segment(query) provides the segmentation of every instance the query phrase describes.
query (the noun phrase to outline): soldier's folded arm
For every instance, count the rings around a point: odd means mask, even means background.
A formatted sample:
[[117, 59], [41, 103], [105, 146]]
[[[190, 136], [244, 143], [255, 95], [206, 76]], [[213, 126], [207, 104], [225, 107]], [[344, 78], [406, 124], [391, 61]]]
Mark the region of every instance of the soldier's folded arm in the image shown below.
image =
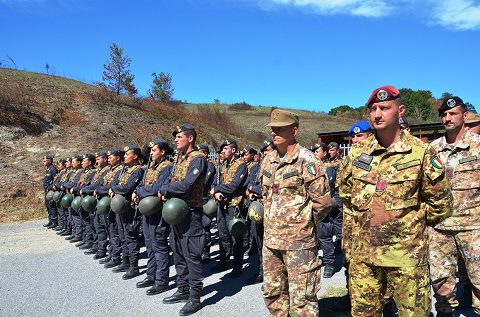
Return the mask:
[[187, 193], [191, 188], [198, 178], [203, 176], [206, 172], [207, 167], [205, 157], [199, 156], [192, 160], [187, 171], [187, 174], [184, 180], [176, 182], [172, 182], [167, 184], [162, 185], [159, 191], [163, 196], [168, 197], [174, 197], [183, 195]]
[[238, 168], [231, 182], [226, 184], [222, 184], [215, 186], [214, 187], [214, 191], [215, 193], [219, 192], [226, 195], [231, 195], [235, 193], [244, 183], [247, 177], [247, 169], [245, 164], [241, 164]]
[[453, 211], [453, 198], [449, 181], [446, 175], [444, 166], [436, 167], [432, 161], [439, 157], [435, 149], [429, 146], [425, 154], [423, 162], [423, 168], [424, 174], [422, 178], [422, 186], [421, 195], [422, 199], [425, 203], [425, 212], [427, 219], [427, 224], [432, 226], [440, 222], [451, 215]]

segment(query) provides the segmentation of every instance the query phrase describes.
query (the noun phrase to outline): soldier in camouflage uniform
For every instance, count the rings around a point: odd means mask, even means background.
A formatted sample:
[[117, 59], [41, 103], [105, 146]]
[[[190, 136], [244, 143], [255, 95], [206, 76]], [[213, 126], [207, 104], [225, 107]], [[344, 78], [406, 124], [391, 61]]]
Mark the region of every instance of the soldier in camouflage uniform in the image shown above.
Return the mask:
[[325, 170], [315, 158], [313, 153], [297, 143], [295, 139], [298, 132], [299, 120], [296, 114], [286, 110], [274, 109], [271, 114], [272, 140], [277, 149], [266, 156], [262, 162], [260, 170], [264, 209], [264, 245], [263, 249], [264, 299], [271, 316], [318, 316], [319, 311], [317, 293], [320, 289], [321, 264], [317, 257], [315, 234], [315, 224], [322, 220], [330, 211], [332, 202], [329, 191], [328, 181], [325, 175]]
[[435, 150], [427, 144], [400, 129], [399, 118], [405, 111], [405, 107], [401, 104], [399, 91], [394, 86], [384, 86], [373, 91], [366, 105], [370, 109], [369, 116], [376, 133], [363, 141], [353, 146], [348, 156], [343, 159], [339, 180], [340, 197], [353, 216], [353, 228], [350, 255], [349, 275], [352, 304], [352, 316], [381, 316], [383, 300], [388, 286], [392, 291], [400, 316], [427, 317], [431, 307], [431, 300], [427, 265], [428, 255], [427, 223], [436, 224], [450, 215], [452, 204], [452, 195], [442, 162]]
[[432, 142], [432, 146], [437, 150], [441, 158], [446, 163], [446, 173], [451, 183], [454, 200], [452, 216], [444, 220], [429, 231], [430, 243], [430, 264], [432, 284], [437, 300], [435, 306], [439, 316], [454, 316], [453, 311], [458, 305], [458, 301], [455, 299], [456, 285], [455, 273], [457, 265], [457, 256], [460, 255], [464, 261], [471, 284], [474, 312], [480, 317], [480, 220], [480, 136], [465, 129], [465, 121], [468, 115], [466, 106], [460, 98], [455, 96], [445, 100], [438, 111], [446, 131], [444, 136]]

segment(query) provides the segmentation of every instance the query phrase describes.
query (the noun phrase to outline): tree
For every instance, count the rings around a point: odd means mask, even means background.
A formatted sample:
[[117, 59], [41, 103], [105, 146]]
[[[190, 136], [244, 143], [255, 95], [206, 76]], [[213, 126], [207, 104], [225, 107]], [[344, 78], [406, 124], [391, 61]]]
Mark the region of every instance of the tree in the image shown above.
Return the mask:
[[170, 101], [173, 95], [174, 89], [172, 86], [172, 77], [169, 73], [160, 72], [160, 75], [153, 71], [152, 75], [153, 79], [152, 82], [152, 86], [148, 93], [152, 99], [161, 101], [166, 102]]
[[434, 121], [438, 119], [438, 116], [436, 116], [433, 106], [436, 100], [433, 96], [431, 91], [427, 90], [413, 90], [409, 88], [401, 88], [400, 91], [401, 99], [407, 110], [407, 114], [411, 117], [416, 120], [423, 121]]
[[130, 73], [130, 68], [131, 60], [128, 56], [124, 56], [124, 49], [119, 47], [114, 43], [110, 45], [110, 60], [108, 64], [104, 64], [104, 69], [102, 78], [107, 88], [118, 96], [122, 93], [126, 92], [130, 95], [134, 95], [138, 92], [133, 83], [134, 75]]

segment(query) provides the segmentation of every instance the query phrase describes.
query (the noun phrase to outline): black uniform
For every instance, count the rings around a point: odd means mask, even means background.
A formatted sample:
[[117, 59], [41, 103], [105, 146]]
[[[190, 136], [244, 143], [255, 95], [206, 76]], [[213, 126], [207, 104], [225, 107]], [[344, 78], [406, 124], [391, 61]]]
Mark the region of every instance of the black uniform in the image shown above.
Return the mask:
[[51, 165], [46, 168], [46, 171], [43, 180], [44, 193], [45, 203], [46, 209], [47, 207], [48, 217], [49, 223], [56, 226], [58, 223], [58, 219], [57, 212], [55, 206], [55, 202], [52, 200], [50, 201], [46, 199], [46, 195], [48, 191], [51, 184], [52, 184], [57, 173], [57, 168], [53, 165]]

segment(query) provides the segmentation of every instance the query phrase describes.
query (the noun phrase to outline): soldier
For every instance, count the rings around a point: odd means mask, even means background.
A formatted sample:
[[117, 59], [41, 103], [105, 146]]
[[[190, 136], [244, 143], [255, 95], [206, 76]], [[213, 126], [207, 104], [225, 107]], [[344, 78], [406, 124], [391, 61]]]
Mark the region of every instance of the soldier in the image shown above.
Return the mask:
[[[208, 167], [207, 168], [207, 174], [205, 178], [205, 183], [203, 197], [203, 205], [210, 199], [209, 192], [215, 180], [216, 173], [216, 169], [214, 163], [209, 158], [209, 148], [207, 143], [198, 144], [198, 148], [201, 153], [204, 154], [207, 160]], [[205, 246], [204, 250], [202, 254], [202, 261], [209, 261], [211, 257], [210, 258], [211, 236], [211, 226], [212, 220], [207, 215], [203, 214], [202, 217], [202, 223], [204, 228], [205, 234]]]
[[[105, 258], [100, 260], [98, 264], [104, 264], [104, 268], [112, 268], [121, 264], [122, 242], [119, 231], [123, 234], [123, 230], [120, 230], [118, 225], [120, 222], [119, 215], [115, 213], [110, 209], [108, 214], [104, 215], [105, 224], [107, 228], [107, 237], [109, 242], [108, 249], [108, 256]], [[108, 163], [110, 167], [108, 172], [103, 179], [102, 183], [94, 192], [94, 196], [99, 200], [107, 195], [113, 182], [117, 183], [120, 175], [123, 169], [122, 160], [124, 153], [118, 149], [114, 149], [107, 152], [108, 156]], [[126, 258], [128, 254], [124, 254]]]
[[[56, 184], [63, 178], [67, 171], [66, 170], [66, 161], [65, 159], [61, 159], [57, 161], [57, 172], [58, 172], [55, 176], [53, 181], [50, 185], [48, 189], [50, 190], [57, 191], [57, 189], [55, 185]], [[58, 232], [57, 233], [58, 235], [62, 231], [63, 231], [66, 225], [64, 222], [64, 211], [60, 203], [61, 202], [54, 202], [54, 205], [56, 210], [58, 221], [57, 220], [58, 226], [54, 228], [53, 229]]]
[[471, 132], [476, 134], [480, 134], [480, 115], [472, 113], [468, 113], [468, 117], [466, 121], [465, 120], [465, 125], [470, 131]]
[[[107, 230], [107, 224], [104, 216], [99, 214], [95, 211], [90, 213], [90, 224], [93, 234], [93, 241], [91, 249], [85, 251], [84, 254], [88, 255], [90, 254], [94, 254], [94, 259], [100, 259], [106, 257], [107, 245], [108, 245]], [[93, 195], [96, 189], [102, 185], [105, 177], [110, 170], [110, 166], [108, 166], [108, 155], [106, 151], [100, 151], [95, 154], [96, 166], [97, 166], [94, 177], [91, 181], [91, 184], [79, 190], [81, 195]]]
[[[237, 277], [241, 275], [243, 267], [244, 244], [243, 239], [235, 237], [228, 231], [228, 223], [235, 217], [245, 217], [243, 205], [244, 186], [248, 171], [245, 163], [241, 159], [235, 158], [235, 154], [238, 150], [237, 142], [231, 138], [227, 138], [221, 146], [225, 162], [224, 168], [222, 168], [220, 176], [220, 184], [213, 187], [210, 193], [219, 203], [220, 207], [217, 216], [217, 224], [219, 237], [220, 255], [220, 261], [211, 270], [218, 272], [226, 270], [232, 266], [233, 268], [229, 277]], [[229, 259], [233, 254], [233, 262]]]
[[[69, 193], [72, 188], [77, 185], [83, 172], [82, 164], [83, 158], [82, 156], [76, 156], [72, 158], [72, 173], [68, 181], [64, 182], [61, 189]], [[69, 216], [72, 228], [72, 235], [65, 238], [68, 240], [72, 243], [78, 243], [82, 241], [81, 219], [79, 215], [73, 208], [69, 207]]]
[[[253, 160], [258, 151], [249, 145], [246, 145], [242, 152], [243, 152], [242, 158], [247, 168], [247, 177], [245, 181], [245, 193], [248, 188], [248, 184], [255, 184], [256, 180], [258, 176], [259, 164]], [[253, 223], [249, 217], [246, 218], [247, 224], [249, 229], [246, 234], [244, 238], [244, 250], [248, 251], [248, 255], [252, 256], [257, 254], [257, 248], [255, 244], [257, 242], [252, 238], [252, 233], [255, 229], [254, 230], [255, 223]], [[245, 195], [243, 210], [248, 210], [250, 203], [250, 199]]]
[[[114, 269], [113, 272], [127, 272], [121, 277], [126, 280], [136, 277], [140, 274], [138, 265], [140, 244], [139, 230], [141, 221], [140, 218], [141, 214], [136, 211], [138, 210], [130, 205], [126, 212], [119, 214], [120, 223], [116, 224], [122, 227], [124, 238], [123, 249], [123, 255], [122, 264]], [[131, 203], [134, 190], [140, 182], [143, 176], [143, 170], [139, 164], [139, 159], [141, 156], [141, 150], [138, 145], [133, 144], [124, 147], [124, 167], [118, 178], [113, 181], [109, 190], [109, 196], [112, 197], [119, 195], [123, 196], [127, 201]]]
[[348, 133], [350, 135], [352, 144], [355, 144], [369, 137], [372, 132], [373, 132], [368, 121], [365, 120], [354, 123], [352, 126], [349, 130]]
[[[60, 202], [58, 205], [59, 211], [59, 224], [61, 224], [63, 228], [62, 231], [57, 232], [58, 235], [63, 236], [67, 236], [71, 235], [71, 225], [69, 222], [68, 208], [63, 207]], [[61, 187], [63, 183], [69, 180], [70, 176], [72, 172], [71, 163], [71, 158], [66, 158], [68, 159], [60, 160], [65, 162], [63, 172], [60, 178], [54, 184], [54, 189], [59, 192], [62, 192]]]
[[314, 153], [316, 158], [323, 163], [326, 163], [328, 160], [329, 156], [328, 151], [328, 147], [325, 143], [321, 142], [322, 143], [315, 144], [313, 148]]
[[297, 143], [295, 139], [298, 133], [299, 125], [299, 118], [294, 112], [278, 109], [274, 109], [271, 114], [271, 120], [268, 125], [272, 130], [272, 138], [276, 149], [265, 157], [260, 168], [260, 177], [262, 188], [264, 211], [264, 236], [263, 259], [264, 281], [264, 299], [271, 316], [319, 316], [317, 294], [320, 288], [320, 280], [321, 264], [317, 257], [315, 234], [315, 224], [322, 220], [331, 209], [331, 198], [324, 168], [320, 165], [311, 152]]
[[[55, 189], [62, 191], [64, 195], [66, 191], [64, 184], [68, 182], [73, 178], [72, 176], [75, 171], [72, 164], [73, 158], [69, 157], [71, 158], [67, 158], [66, 168], [68, 172], [62, 178], [59, 182], [55, 184]], [[63, 210], [64, 220], [66, 224], [66, 227], [64, 231], [62, 231], [60, 235], [66, 237], [65, 240], [73, 239], [74, 237], [72, 234], [73, 222], [71, 217], [70, 208], [62, 206]]]
[[[79, 215], [73, 219], [77, 219], [76, 226], [79, 226], [82, 233], [82, 241], [76, 244], [81, 250], [86, 250], [92, 248], [94, 240], [94, 229], [92, 228], [92, 224], [89, 212], [85, 211], [81, 206], [78, 211], [73, 210], [73, 215]], [[85, 187], [90, 185], [95, 175], [95, 171], [94, 167], [95, 161], [95, 156], [92, 154], [87, 154], [83, 156], [82, 165], [83, 170], [81, 175], [78, 181], [69, 191], [76, 196], [82, 197], [81, 190]]]
[[388, 286], [392, 291], [400, 316], [425, 317], [429, 314], [431, 303], [427, 266], [428, 244], [426, 228], [427, 224], [435, 224], [450, 215], [452, 198], [449, 185], [441, 159], [432, 147], [402, 130], [399, 124], [399, 117], [405, 114], [405, 106], [401, 103], [399, 90], [392, 86], [385, 86], [374, 90], [366, 104], [375, 133], [366, 139], [354, 145], [343, 161], [339, 179], [340, 196], [346, 207], [352, 214], [354, 230], [350, 248], [349, 280], [352, 303], [352, 316], [381, 316], [383, 300]]
[[[148, 256], [146, 278], [142, 281], [136, 284], [137, 288], [151, 287], [146, 292], [147, 295], [154, 295], [162, 293], [168, 289], [169, 267], [169, 253], [168, 238], [170, 226], [163, 220], [161, 212], [150, 215], [142, 215], [143, 231]], [[137, 187], [132, 195], [132, 201], [138, 205], [142, 199], [151, 196], [156, 196], [161, 186], [169, 182], [172, 171], [172, 163], [165, 158], [173, 152], [167, 141], [161, 139], [157, 139], [149, 143], [151, 160], [151, 164], [147, 170], [143, 182]]]
[[465, 129], [465, 122], [468, 116], [467, 108], [461, 98], [455, 96], [445, 100], [437, 111], [445, 128], [445, 135], [431, 143], [446, 165], [446, 173], [452, 185], [453, 199], [453, 215], [429, 230], [430, 246], [430, 266], [432, 285], [437, 300], [435, 304], [438, 316], [454, 316], [453, 310], [458, 306], [458, 302], [455, 298], [456, 288], [456, 278], [455, 274], [458, 254], [462, 257], [471, 283], [473, 299], [474, 312], [480, 317], [480, 273], [479, 269], [480, 247], [480, 158], [480, 136]]
[[47, 200], [46, 196], [49, 187], [52, 183], [57, 173], [57, 169], [53, 164], [53, 157], [49, 156], [43, 156], [43, 164], [46, 170], [43, 181], [45, 204], [48, 214], [48, 222], [42, 226], [51, 229], [57, 227], [58, 223], [58, 218], [56, 208], [53, 200]]
[[204, 155], [200, 153], [195, 145], [197, 134], [193, 124], [183, 124], [175, 129], [172, 134], [175, 138], [176, 149], [181, 153], [176, 165], [171, 183], [164, 185], [160, 188], [159, 195], [163, 200], [173, 197], [181, 198], [187, 203], [189, 210], [185, 220], [179, 224], [171, 226], [172, 233], [170, 237], [171, 245], [174, 255], [175, 268], [177, 273], [177, 285], [178, 289], [174, 294], [163, 299], [163, 303], [170, 304], [187, 301], [180, 311], [180, 316], [187, 316], [193, 314], [201, 308], [200, 298], [203, 287], [203, 267], [201, 255], [204, 249], [205, 237], [202, 222], [203, 209], [202, 198], [205, 185], [204, 181], [207, 171], [207, 163]]
[[329, 166], [333, 167], [337, 170], [340, 165], [341, 159], [340, 147], [338, 143], [334, 142], [329, 142], [328, 147], [329, 158], [325, 165], [328, 167]]

